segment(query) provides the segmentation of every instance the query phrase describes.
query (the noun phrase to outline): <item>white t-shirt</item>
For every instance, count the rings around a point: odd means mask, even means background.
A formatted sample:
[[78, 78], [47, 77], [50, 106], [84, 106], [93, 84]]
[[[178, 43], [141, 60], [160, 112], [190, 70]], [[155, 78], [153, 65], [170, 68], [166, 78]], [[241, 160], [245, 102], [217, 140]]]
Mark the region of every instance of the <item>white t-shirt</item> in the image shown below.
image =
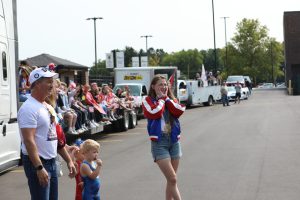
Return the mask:
[[[51, 159], [57, 157], [57, 138], [55, 122], [51, 124], [50, 114], [46, 106], [41, 103], [31, 96], [23, 103], [18, 113], [18, 120], [19, 128], [35, 128], [36, 130], [35, 136], [35, 140], [37, 147], [39, 156], [45, 159]], [[21, 149], [23, 154], [28, 155], [24, 141], [23, 137], [20, 129], [20, 132], [22, 143]]]

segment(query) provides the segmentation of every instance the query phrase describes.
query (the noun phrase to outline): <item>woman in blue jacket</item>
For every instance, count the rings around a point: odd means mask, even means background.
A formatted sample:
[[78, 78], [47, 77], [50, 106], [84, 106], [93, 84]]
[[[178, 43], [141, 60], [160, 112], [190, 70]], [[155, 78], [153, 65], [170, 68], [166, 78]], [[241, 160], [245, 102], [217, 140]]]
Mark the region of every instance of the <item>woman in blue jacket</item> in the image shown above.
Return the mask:
[[153, 158], [166, 178], [167, 182], [166, 191], [166, 200], [181, 200], [180, 192], [177, 186], [177, 177], [176, 173], [179, 165], [179, 160], [182, 155], [181, 148], [179, 141], [180, 137], [180, 124], [178, 118], [182, 115], [185, 110], [185, 107], [179, 104], [169, 88], [166, 78], [160, 75], [157, 75], [152, 79], [148, 95], [143, 101], [143, 108], [144, 114], [148, 121], [147, 129], [151, 142], [151, 150]]

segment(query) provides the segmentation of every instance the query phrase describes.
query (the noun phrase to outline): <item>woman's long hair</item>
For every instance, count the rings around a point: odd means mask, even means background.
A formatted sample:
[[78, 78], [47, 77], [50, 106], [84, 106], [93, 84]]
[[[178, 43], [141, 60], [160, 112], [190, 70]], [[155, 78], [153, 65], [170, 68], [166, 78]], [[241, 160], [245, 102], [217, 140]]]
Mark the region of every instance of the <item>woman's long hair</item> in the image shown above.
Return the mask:
[[164, 80], [162, 79], [166, 80], [167, 82], [168, 86], [168, 90], [167, 95], [170, 99], [174, 100], [175, 98], [174, 93], [173, 95], [171, 84], [170, 86], [169, 80], [168, 82], [164, 76], [160, 75], [155, 75], [151, 82], [150, 87], [148, 94], [148, 96], [153, 97], [151, 98], [156, 98], [157, 95], [155, 91], [152, 87], [152, 86], [156, 85], [156, 83], [160, 80]]
[[53, 87], [50, 95], [45, 99], [46, 103], [50, 104], [53, 108], [56, 108], [57, 94], [58, 96], [57, 91], [57, 87], [58, 87], [57, 83], [58, 83], [56, 79], [53, 84]]

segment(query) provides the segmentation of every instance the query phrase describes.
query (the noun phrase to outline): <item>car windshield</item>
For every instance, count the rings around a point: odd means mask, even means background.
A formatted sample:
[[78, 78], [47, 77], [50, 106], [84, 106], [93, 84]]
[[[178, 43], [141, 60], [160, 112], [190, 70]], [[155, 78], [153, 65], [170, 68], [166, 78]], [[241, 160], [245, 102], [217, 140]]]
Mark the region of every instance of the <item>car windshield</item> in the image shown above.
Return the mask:
[[244, 78], [241, 76], [230, 76], [228, 77], [226, 82], [235, 82], [239, 81], [240, 82], [244, 82]]
[[227, 87], [227, 90], [230, 91], [235, 91], [235, 87], [229, 86], [231, 87]]
[[[140, 86], [136, 85], [127, 85], [128, 86], [131, 94], [133, 96], [140, 96], [141, 90], [140, 91]], [[113, 93], [116, 94], [116, 92], [119, 88], [123, 91], [125, 90], [124, 88], [126, 85], [120, 85], [116, 85], [113, 90]]]

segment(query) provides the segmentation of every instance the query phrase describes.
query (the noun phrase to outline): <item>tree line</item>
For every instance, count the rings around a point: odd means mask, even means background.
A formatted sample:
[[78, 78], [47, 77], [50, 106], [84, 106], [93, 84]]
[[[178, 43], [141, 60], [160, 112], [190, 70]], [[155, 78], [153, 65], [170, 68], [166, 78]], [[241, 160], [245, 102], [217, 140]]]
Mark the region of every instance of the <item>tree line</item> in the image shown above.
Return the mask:
[[[201, 72], [202, 63], [207, 71], [211, 71], [215, 73], [214, 67], [216, 62], [217, 69], [215, 70], [220, 71], [222, 78], [226, 79], [228, 75], [248, 75], [253, 79], [254, 83], [280, 81], [284, 80], [283, 64], [284, 60], [284, 44], [277, 41], [273, 38], [269, 36], [267, 27], [261, 25], [257, 19], [246, 19], [246, 18], [236, 24], [236, 31], [225, 47], [216, 49], [217, 58], [215, 62], [215, 54], [214, 49], [202, 50], [194, 49], [180, 50], [182, 51], [168, 53], [161, 49], [149, 48], [147, 53], [142, 49], [138, 51], [133, 48], [134, 47], [127, 46], [123, 49], [125, 58], [125, 66], [131, 68], [132, 64], [131, 58], [135, 56], [144, 56], [148, 55], [149, 66], [177, 66], [183, 76], [182, 78], [192, 79], [197, 72]], [[96, 66], [91, 67], [90, 75], [107, 75], [111, 74], [112, 69], [106, 69], [105, 64], [105, 60], [99, 60]]]

